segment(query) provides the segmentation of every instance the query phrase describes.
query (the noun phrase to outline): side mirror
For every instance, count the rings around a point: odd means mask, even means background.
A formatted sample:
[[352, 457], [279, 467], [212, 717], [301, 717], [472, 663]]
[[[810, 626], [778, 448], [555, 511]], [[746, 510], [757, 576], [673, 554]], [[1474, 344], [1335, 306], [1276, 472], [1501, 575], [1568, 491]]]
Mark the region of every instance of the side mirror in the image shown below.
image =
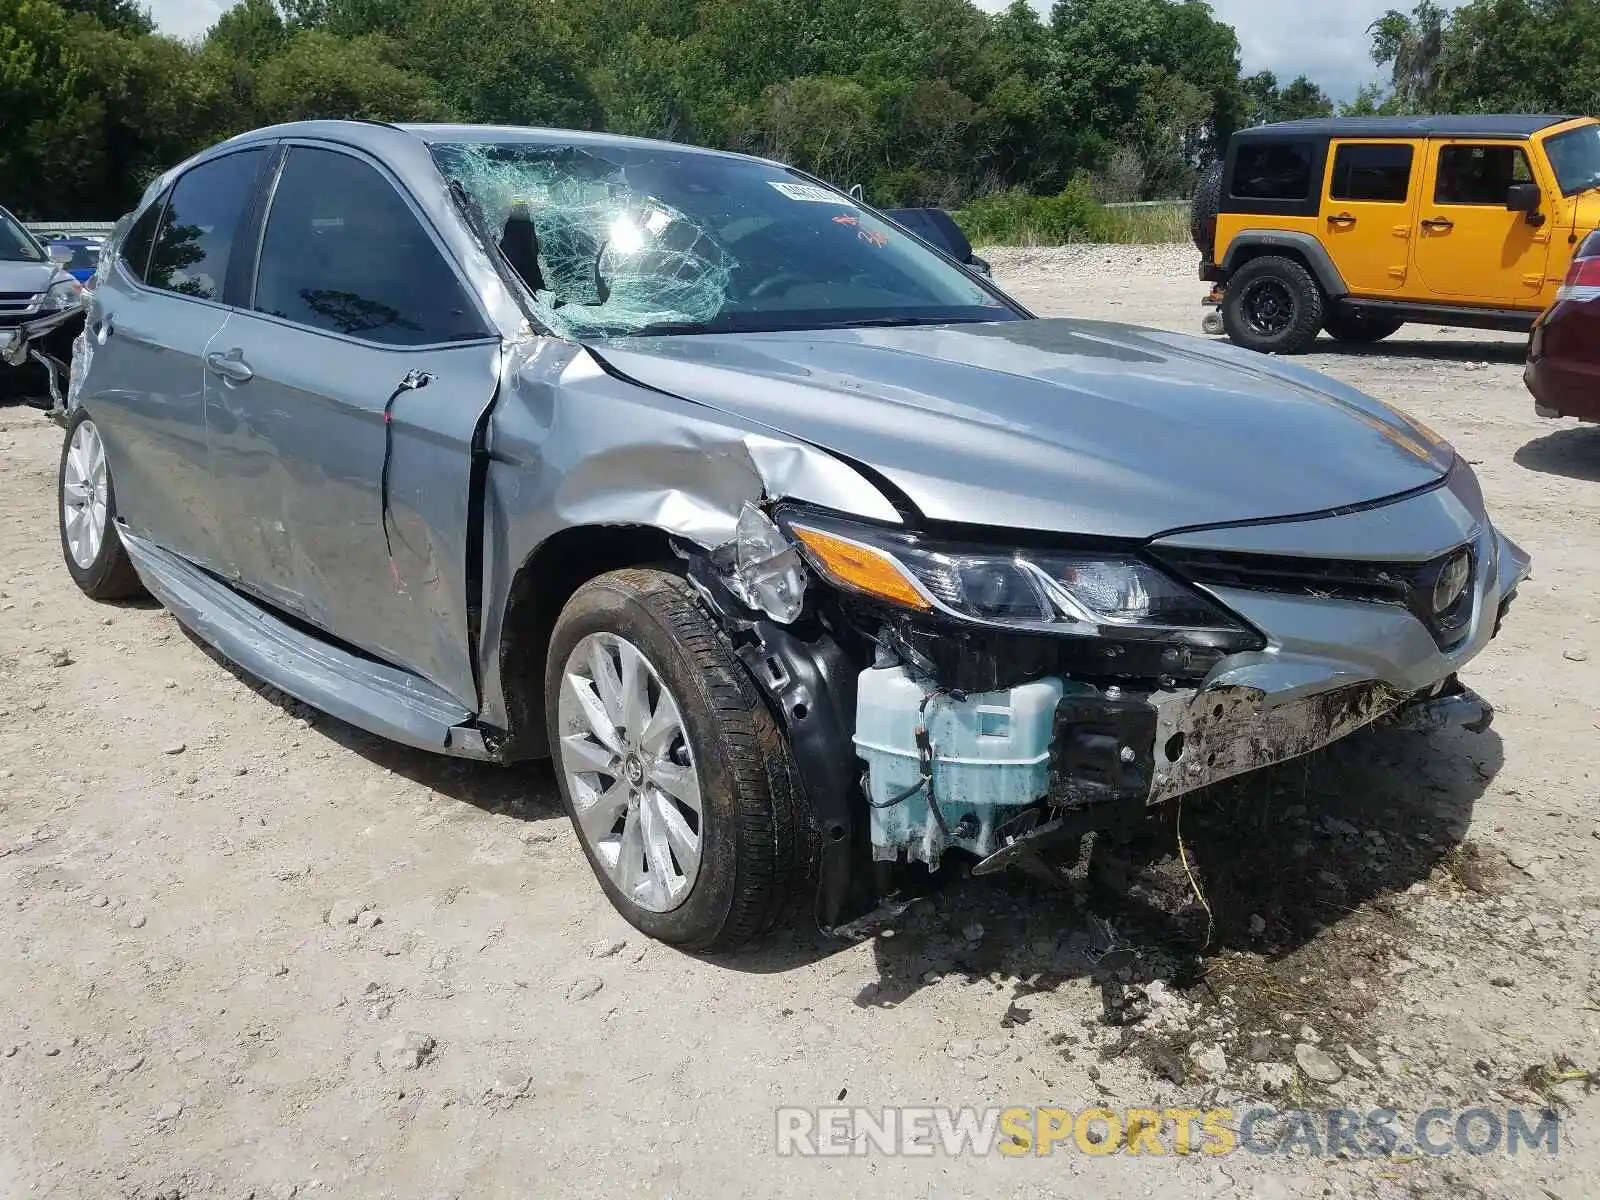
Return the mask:
[[1531, 224], [1542, 224], [1543, 220], [1539, 213], [1542, 194], [1538, 184], [1530, 182], [1511, 183], [1507, 191], [1505, 206], [1508, 211], [1522, 212]]
[[74, 256], [73, 250], [69, 247], [57, 244], [53, 244], [48, 247], [50, 261], [55, 265], [64, 267], [71, 262]]

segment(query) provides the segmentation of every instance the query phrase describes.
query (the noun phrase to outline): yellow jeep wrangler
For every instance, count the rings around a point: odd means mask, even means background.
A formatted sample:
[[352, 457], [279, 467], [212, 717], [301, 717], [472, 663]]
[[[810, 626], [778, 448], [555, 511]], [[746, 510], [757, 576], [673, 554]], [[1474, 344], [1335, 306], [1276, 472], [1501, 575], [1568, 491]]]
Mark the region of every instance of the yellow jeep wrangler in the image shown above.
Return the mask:
[[1526, 332], [1555, 296], [1578, 245], [1600, 222], [1600, 122], [1590, 117], [1479, 115], [1391, 119], [1343, 118], [1305, 120], [1241, 130], [1231, 138], [1225, 157], [1202, 177], [1193, 202], [1192, 233], [1203, 258], [1199, 276], [1215, 285], [1207, 303], [1220, 305], [1221, 326], [1235, 343], [1262, 352], [1290, 354], [1306, 351], [1322, 329], [1341, 341], [1370, 343], [1387, 337], [1409, 321]]

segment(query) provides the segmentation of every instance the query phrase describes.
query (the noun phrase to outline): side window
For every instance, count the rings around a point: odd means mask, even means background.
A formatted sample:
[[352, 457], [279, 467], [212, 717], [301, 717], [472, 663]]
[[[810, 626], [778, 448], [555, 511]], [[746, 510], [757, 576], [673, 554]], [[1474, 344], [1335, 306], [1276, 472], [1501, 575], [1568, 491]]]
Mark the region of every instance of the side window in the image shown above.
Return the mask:
[[128, 271], [142, 282], [146, 277], [157, 226], [168, 198], [164, 195], [153, 202], [128, 230], [120, 245], [119, 255]]
[[346, 153], [294, 146], [285, 162], [265, 228], [253, 308], [310, 327], [389, 345], [417, 345], [474, 339], [486, 333], [483, 323], [434, 241], [393, 185], [375, 167]]
[[1238, 199], [1303, 200], [1310, 196], [1313, 165], [1317, 148], [1313, 142], [1273, 142], [1251, 138], [1241, 143], [1234, 159], [1231, 194]]
[[259, 149], [242, 151], [203, 163], [184, 174], [173, 187], [155, 241], [146, 278], [150, 286], [202, 299], [219, 300], [226, 281], [231, 249], [237, 228], [249, 204], [264, 151]]
[[1483, 145], [1451, 145], [1440, 148], [1434, 199], [1437, 204], [1503, 206], [1510, 184], [1532, 181], [1533, 177], [1525, 152], [1520, 146], [1501, 144]]
[[1329, 194], [1331, 199], [1363, 202], [1402, 203], [1407, 199], [1414, 153], [1412, 145], [1402, 143], [1341, 145], [1336, 152]]

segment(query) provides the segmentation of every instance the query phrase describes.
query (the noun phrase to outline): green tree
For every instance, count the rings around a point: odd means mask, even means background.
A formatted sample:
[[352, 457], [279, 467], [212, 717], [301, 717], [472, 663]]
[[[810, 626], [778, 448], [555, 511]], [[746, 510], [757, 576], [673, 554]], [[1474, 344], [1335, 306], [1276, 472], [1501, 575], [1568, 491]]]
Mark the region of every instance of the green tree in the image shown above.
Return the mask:
[[260, 124], [325, 117], [329, 114], [376, 121], [437, 120], [451, 115], [430, 79], [398, 65], [396, 49], [388, 39], [374, 35], [345, 40], [320, 29], [304, 29], [295, 34], [283, 51], [261, 65], [256, 80], [255, 118]]
[[1261, 71], [1243, 80], [1241, 85], [1249, 125], [1259, 125], [1282, 121], [1332, 116], [1335, 106], [1319, 86], [1302, 74], [1280, 89], [1273, 71]]
[[1423, 113], [1435, 111], [1441, 58], [1443, 54], [1448, 13], [1432, 0], [1421, 0], [1409, 16], [1397, 10], [1389, 10], [1370, 26], [1373, 59], [1380, 65], [1390, 67], [1392, 93], [1401, 111]]
[[1439, 104], [1451, 110], [1600, 113], [1600, 62], [1595, 53], [1600, 44], [1600, 3], [1595, 0], [1476, 0], [1453, 13], [1444, 31], [1439, 67]]
[[1340, 116], [1356, 116], [1360, 117], [1391, 116], [1398, 115], [1399, 105], [1395, 98], [1388, 94], [1382, 86], [1375, 83], [1362, 85], [1352, 101], [1341, 103], [1339, 110]]
[[259, 63], [285, 50], [289, 40], [289, 29], [278, 9], [271, 0], [242, 0], [223, 14], [207, 33], [207, 43], [248, 63]]

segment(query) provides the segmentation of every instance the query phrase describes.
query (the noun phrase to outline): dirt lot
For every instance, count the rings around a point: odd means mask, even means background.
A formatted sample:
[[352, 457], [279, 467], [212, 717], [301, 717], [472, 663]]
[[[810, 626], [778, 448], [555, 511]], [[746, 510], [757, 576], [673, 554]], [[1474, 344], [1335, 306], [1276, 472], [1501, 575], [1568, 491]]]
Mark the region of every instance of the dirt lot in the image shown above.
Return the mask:
[[[1422, 327], [1361, 354], [1327, 344], [1309, 363], [1418, 414], [1476, 464], [1497, 519], [1536, 559], [1507, 629], [1467, 677], [1500, 711], [1488, 734], [1364, 734], [1320, 757], [1186, 803], [1182, 837], [1215, 919], [1209, 939], [1171, 834], [1119, 847], [1127, 888], [1055, 894], [1022, 879], [951, 881], [880, 939], [851, 945], [788, 929], [746, 954], [709, 962], [646, 943], [612, 913], [591, 879], [543, 768], [516, 772], [462, 765], [395, 748], [268, 694], [209, 655], [156, 607], [98, 607], [79, 595], [60, 563], [53, 504], [59, 431], [32, 409], [0, 406], [0, 1197], [78, 1197], [810, 1196], [1403, 1197], [1600, 1196], [1600, 1104], [1574, 1076], [1600, 1063], [1600, 831], [1590, 754], [1600, 716], [1600, 430], [1538, 421], [1521, 385], [1519, 340]], [[1049, 1105], [1110, 1108], [1393, 1107], [1404, 1115], [1393, 1155], [1109, 1154], [1117, 1139], [1044, 1156], [777, 1158], [774, 1108], [835, 1105]], [[1175, 249], [1084, 248], [1069, 252], [994, 252], [999, 278], [1038, 309], [1197, 331], [1200, 312], [1191, 255]], [[1409, 1119], [1429, 1107], [1523, 1109], [1533, 1125], [1545, 1103], [1562, 1109], [1558, 1152], [1409, 1153]]]

